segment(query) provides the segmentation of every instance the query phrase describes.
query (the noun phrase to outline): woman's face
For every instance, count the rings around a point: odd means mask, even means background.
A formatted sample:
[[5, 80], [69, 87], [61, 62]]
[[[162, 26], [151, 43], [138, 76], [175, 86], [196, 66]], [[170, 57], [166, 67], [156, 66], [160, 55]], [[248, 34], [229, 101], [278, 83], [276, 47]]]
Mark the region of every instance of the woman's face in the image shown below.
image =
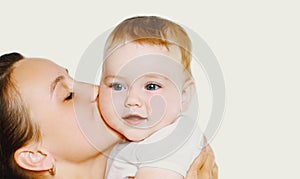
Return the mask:
[[[47, 150], [57, 159], [61, 159], [69, 161], [78, 162], [85, 160], [90, 157], [99, 155], [99, 150], [103, 151], [114, 145], [119, 140], [116, 136], [101, 120], [97, 106], [98, 90], [98, 86], [95, 86], [74, 81], [68, 74], [67, 70], [57, 65], [50, 61], [41, 59], [26, 59], [20, 61], [15, 64], [15, 68], [13, 72], [12, 77], [25, 103], [29, 108], [32, 120], [39, 125], [41, 136], [41, 146]], [[97, 136], [102, 136], [96, 139], [100, 141], [97, 145], [97, 151], [88, 141], [86, 137], [85, 132], [79, 124], [79, 120], [81, 121], [86, 120], [90, 127], [97, 125], [99, 129]]]

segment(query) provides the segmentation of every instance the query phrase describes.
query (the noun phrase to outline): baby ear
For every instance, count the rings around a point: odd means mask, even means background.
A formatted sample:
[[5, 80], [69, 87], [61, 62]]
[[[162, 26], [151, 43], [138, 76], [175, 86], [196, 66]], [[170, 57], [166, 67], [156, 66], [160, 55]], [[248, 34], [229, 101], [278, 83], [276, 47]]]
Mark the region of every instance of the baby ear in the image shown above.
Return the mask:
[[45, 151], [37, 150], [33, 147], [29, 146], [25, 146], [20, 148], [15, 152], [14, 157], [14, 158], [16, 162], [21, 168], [32, 171], [47, 171], [52, 169], [54, 164], [54, 159], [50, 154]]
[[191, 100], [194, 94], [195, 90], [195, 85], [194, 80], [190, 79], [192, 80], [187, 80], [184, 84], [182, 91], [182, 112], [186, 111], [188, 108]]

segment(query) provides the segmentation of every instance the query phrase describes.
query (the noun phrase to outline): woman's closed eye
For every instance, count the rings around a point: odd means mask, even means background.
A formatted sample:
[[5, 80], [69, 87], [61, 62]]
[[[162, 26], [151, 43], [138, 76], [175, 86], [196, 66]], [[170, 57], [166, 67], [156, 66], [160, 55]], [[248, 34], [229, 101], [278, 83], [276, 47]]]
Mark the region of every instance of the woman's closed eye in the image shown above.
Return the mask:
[[70, 92], [68, 96], [63, 100], [67, 101], [72, 100], [74, 96], [74, 92]]

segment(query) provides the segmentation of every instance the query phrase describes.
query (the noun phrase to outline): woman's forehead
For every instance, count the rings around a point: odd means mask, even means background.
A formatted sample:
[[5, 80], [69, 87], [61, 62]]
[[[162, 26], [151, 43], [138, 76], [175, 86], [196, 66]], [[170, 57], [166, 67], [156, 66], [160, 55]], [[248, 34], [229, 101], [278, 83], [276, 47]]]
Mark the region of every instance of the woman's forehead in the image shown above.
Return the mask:
[[53, 62], [49, 60], [40, 58], [25, 58], [17, 62], [14, 66], [16, 68], [17, 68], [25, 70], [36, 69], [36, 67], [45, 68], [53, 69], [58, 68], [62, 68]]
[[18, 62], [14, 65], [14, 69], [12, 75], [15, 84], [19, 89], [21, 93], [26, 92], [34, 93], [34, 91], [40, 91], [48, 92], [48, 88], [50, 88], [51, 82], [57, 78], [57, 76], [64, 75], [62, 74], [66, 75], [65, 69], [48, 60], [44, 59], [31, 58], [29, 59], [25, 59]]
[[49, 60], [44, 59], [32, 58], [27, 58], [29, 59], [25, 59], [18, 62], [14, 65], [13, 75], [16, 77], [21, 77], [25, 80], [26, 79], [42, 77], [50, 77], [55, 74], [64, 72], [66, 70]]

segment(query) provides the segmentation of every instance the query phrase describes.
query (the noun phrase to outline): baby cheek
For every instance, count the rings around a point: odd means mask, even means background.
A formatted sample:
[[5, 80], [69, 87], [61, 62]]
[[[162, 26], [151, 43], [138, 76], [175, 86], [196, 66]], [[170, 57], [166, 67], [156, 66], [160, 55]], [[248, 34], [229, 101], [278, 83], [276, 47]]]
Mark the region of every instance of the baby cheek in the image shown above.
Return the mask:
[[101, 90], [100, 88], [100, 94], [98, 100], [98, 106], [100, 110], [100, 111], [104, 116], [105, 114], [109, 109], [111, 105], [109, 104], [112, 103], [109, 93], [108, 94], [107, 90]]
[[159, 95], [154, 95], [149, 99], [149, 103], [148, 108], [150, 121], [152, 121], [151, 124], [157, 123], [159, 122], [163, 119], [166, 112], [167, 109], [168, 111], [167, 105], [163, 96]]
[[112, 92], [114, 93], [108, 95], [111, 95], [107, 98], [110, 98], [110, 101], [107, 101], [107, 105], [108, 103], [113, 111], [114, 109], [114, 113], [116, 113], [120, 119], [124, 111], [125, 104], [127, 93], [125, 92]]

